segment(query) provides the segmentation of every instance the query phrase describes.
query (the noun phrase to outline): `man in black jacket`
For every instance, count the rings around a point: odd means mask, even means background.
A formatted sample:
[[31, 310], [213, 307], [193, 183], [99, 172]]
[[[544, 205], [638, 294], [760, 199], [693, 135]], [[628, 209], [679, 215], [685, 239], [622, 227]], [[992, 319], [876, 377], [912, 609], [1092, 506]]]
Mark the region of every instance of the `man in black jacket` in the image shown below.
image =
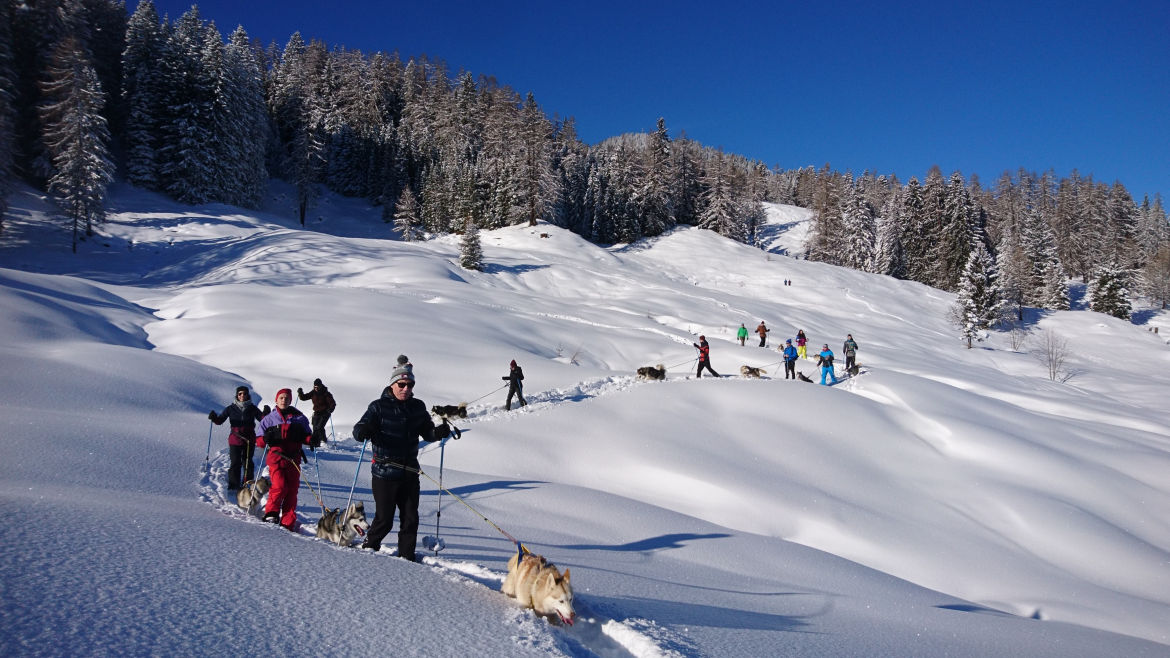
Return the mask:
[[522, 407], [527, 404], [522, 393], [524, 376], [521, 368], [514, 359], [510, 361], [510, 374], [501, 378], [509, 383], [509, 389], [506, 402], [505, 409], [510, 410], [512, 399], [514, 395], [518, 398], [519, 406]]
[[411, 561], [416, 561], [415, 551], [419, 521], [418, 510], [420, 495], [418, 452], [420, 439], [429, 442], [438, 441], [448, 436], [450, 429], [445, 420], [436, 428], [424, 402], [413, 397], [414, 377], [410, 369], [399, 367], [392, 372], [390, 384], [378, 399], [371, 402], [353, 432], [355, 439], [372, 442], [373, 450], [371, 486], [376, 506], [375, 516], [362, 547], [380, 551], [381, 541], [391, 530], [396, 507], [399, 515], [398, 556]]

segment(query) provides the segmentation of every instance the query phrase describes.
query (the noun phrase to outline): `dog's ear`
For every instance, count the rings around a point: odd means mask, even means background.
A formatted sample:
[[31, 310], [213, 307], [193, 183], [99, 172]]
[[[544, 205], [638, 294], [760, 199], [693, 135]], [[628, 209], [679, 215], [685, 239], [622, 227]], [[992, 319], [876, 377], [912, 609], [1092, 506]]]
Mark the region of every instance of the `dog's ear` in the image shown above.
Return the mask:
[[567, 567], [563, 575], [562, 580], [567, 583], [571, 582], [570, 581], [570, 571]]

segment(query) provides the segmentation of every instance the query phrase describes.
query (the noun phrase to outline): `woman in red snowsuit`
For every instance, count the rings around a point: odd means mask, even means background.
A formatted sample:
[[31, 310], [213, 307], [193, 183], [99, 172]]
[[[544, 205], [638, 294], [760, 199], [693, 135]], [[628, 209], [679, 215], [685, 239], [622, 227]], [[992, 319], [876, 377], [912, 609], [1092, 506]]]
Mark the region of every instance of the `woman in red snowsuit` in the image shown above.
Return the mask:
[[310, 444], [312, 428], [307, 418], [295, 407], [290, 406], [292, 395], [291, 389], [286, 388], [278, 391], [275, 397], [276, 408], [260, 421], [256, 446], [269, 448], [266, 459], [271, 485], [265, 510], [264, 521], [277, 522], [290, 531], [295, 529], [297, 499], [300, 477], [299, 465], [302, 460], [302, 446]]

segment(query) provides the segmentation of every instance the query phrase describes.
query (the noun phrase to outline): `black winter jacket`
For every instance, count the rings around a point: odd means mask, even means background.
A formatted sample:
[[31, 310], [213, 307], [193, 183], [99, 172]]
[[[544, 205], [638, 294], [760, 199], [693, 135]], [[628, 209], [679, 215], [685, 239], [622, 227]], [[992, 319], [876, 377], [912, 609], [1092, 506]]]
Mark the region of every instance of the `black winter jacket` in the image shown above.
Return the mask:
[[362, 417], [354, 426], [353, 432], [355, 439], [372, 442], [374, 462], [370, 470], [374, 476], [394, 480], [418, 475], [390, 463], [419, 469], [417, 458], [420, 440], [431, 442], [444, 438], [436, 435], [435, 426], [425, 403], [415, 397], [402, 401], [395, 398], [391, 389], [387, 387], [380, 398], [371, 402]]

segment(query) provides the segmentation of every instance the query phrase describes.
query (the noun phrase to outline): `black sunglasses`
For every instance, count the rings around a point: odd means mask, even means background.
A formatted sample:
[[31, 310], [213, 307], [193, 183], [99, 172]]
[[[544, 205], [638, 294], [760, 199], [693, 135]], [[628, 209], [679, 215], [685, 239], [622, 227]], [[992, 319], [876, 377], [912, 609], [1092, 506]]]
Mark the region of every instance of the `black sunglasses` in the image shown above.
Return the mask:
[[415, 384], [414, 382], [404, 381], [400, 381], [395, 383], [396, 386], [401, 389], [412, 389]]

